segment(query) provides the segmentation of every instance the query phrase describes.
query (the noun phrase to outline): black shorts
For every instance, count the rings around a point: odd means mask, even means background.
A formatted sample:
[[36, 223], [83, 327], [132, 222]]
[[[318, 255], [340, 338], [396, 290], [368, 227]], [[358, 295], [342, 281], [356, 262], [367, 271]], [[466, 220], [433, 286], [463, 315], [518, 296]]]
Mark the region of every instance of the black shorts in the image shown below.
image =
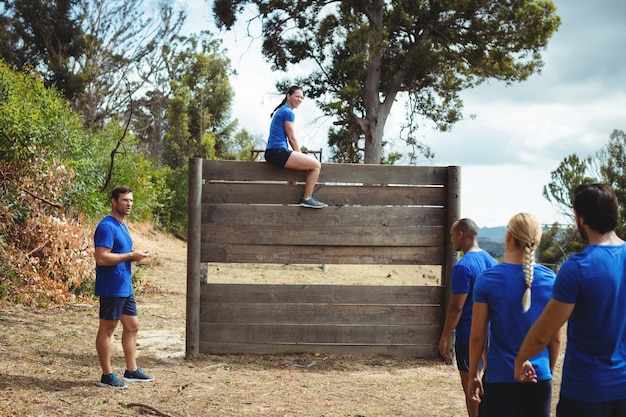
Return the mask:
[[285, 148], [275, 148], [271, 149], [265, 149], [265, 160], [269, 163], [278, 167], [282, 169], [285, 165], [290, 156], [293, 151]]
[[619, 400], [595, 403], [579, 401], [562, 396], [561, 395], [556, 408], [556, 417], [603, 417], [626, 416], [626, 398]]
[[[469, 372], [469, 345], [455, 345], [455, 356], [458, 370], [464, 372]], [[479, 370], [482, 370], [483, 366], [482, 358], [479, 363]]]
[[550, 417], [551, 400], [552, 392], [552, 380], [543, 380], [536, 383], [490, 383], [484, 382], [484, 395], [481, 403], [483, 410], [485, 416], [510, 417], [524, 416], [527, 417]]
[[121, 315], [137, 316], [136, 303], [134, 296], [127, 297], [100, 297], [100, 305], [99, 318], [105, 320], [113, 320], [117, 321], [121, 319]]

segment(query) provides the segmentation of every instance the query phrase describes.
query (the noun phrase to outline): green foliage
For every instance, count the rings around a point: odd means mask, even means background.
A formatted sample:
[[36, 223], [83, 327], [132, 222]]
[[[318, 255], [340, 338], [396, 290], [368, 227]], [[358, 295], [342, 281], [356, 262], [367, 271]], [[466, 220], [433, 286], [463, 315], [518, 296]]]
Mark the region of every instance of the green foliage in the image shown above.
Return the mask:
[[57, 91], [52, 89], [46, 89], [40, 77], [34, 72], [16, 72], [10, 69], [4, 62], [0, 61], [0, 159], [22, 163], [29, 163], [39, 156], [38, 152], [45, 150], [56, 156], [64, 155], [66, 143], [71, 142], [80, 133], [81, 125], [80, 119], [72, 114], [68, 106]]
[[24, 69], [31, 65], [41, 70], [46, 86], [54, 86], [68, 98], [72, 98], [82, 91], [85, 81], [81, 75], [74, 72], [72, 67], [79, 60], [86, 47], [85, 37], [80, 25], [76, 10], [79, 0], [47, 1], [23, 1], [5, 1], [0, 9], [1, 16], [7, 24], [0, 25], [0, 38], [4, 46], [0, 49], [0, 57], [17, 69]]
[[570, 226], [563, 226], [555, 222], [548, 229], [543, 231], [542, 238], [537, 250], [538, 262], [551, 268], [556, 273], [561, 264], [571, 255], [583, 249], [586, 245], [582, 240], [576, 227]]
[[233, 97], [233, 92], [228, 78], [231, 73], [229, 61], [220, 50], [220, 41], [213, 39], [207, 32], [188, 39], [184, 49], [174, 56], [173, 67], [177, 69], [172, 74], [171, 87], [172, 95], [170, 99], [167, 114], [169, 129], [165, 135], [162, 158], [163, 163], [175, 169], [180, 168], [187, 164], [188, 158], [195, 157], [210, 159], [228, 159], [231, 155], [230, 150], [234, 141], [233, 137], [237, 122], [228, 120]]
[[574, 189], [578, 185], [587, 182], [593, 182], [598, 181], [588, 175], [592, 162], [592, 157], [581, 159], [574, 153], [565, 158], [556, 170], [550, 173], [552, 181], [547, 185], [543, 187], [543, 196], [550, 202], [558, 206], [562, 214], [573, 221], [573, 215], [572, 202]]
[[[22, 73], [13, 71], [0, 63], [0, 241], [0, 285], [3, 296], [11, 301], [41, 306], [68, 301], [83, 295], [93, 287], [93, 233], [87, 224], [95, 222], [110, 210], [110, 193], [112, 185], [102, 191], [110, 167], [111, 179], [110, 184], [125, 184], [134, 189], [136, 201], [132, 215], [136, 220], [148, 220], [163, 207], [159, 199], [164, 192], [164, 181], [152, 181], [157, 176], [152, 163], [141, 153], [137, 151], [133, 136], [126, 133], [122, 125], [112, 120], [101, 132], [84, 132], [80, 118], [72, 113], [61, 96], [53, 89], [46, 89], [41, 79], [34, 73]], [[113, 155], [115, 163], [111, 165]]]
[[564, 214], [573, 220], [572, 198], [575, 187], [583, 183], [596, 182], [606, 183], [612, 186], [616, 193], [618, 202], [619, 217], [617, 233], [624, 237], [626, 218], [626, 165], [626, 132], [616, 129], [610, 135], [608, 142], [595, 154], [582, 159], [575, 154], [570, 155], [563, 160], [557, 169], [551, 173], [552, 180], [543, 190], [544, 197], [552, 203], [557, 205]]
[[[302, 2], [278, 2], [271, 0], [214, 1], [213, 11], [218, 25], [230, 29], [247, 6], [255, 7], [263, 24], [263, 53], [276, 70], [287, 71], [293, 66], [311, 64], [316, 68], [306, 76], [292, 82], [303, 86], [308, 96], [313, 97], [325, 114], [335, 118], [335, 123], [347, 134], [344, 144], [333, 138], [331, 144], [338, 147], [337, 157], [346, 160], [362, 160], [366, 163], [381, 163], [384, 128], [393, 105], [400, 98], [407, 98], [407, 138], [415, 142], [418, 117], [430, 121], [440, 130], [445, 131], [462, 118], [463, 104], [458, 93], [490, 78], [509, 83], [523, 81], [542, 67], [541, 53], [561, 22], [551, 1], [524, 0], [513, 2], [503, 2], [494, 0], [430, 2], [402, 0], [392, 2], [355, 0], [336, 2], [317, 0]], [[282, 81], [277, 87], [283, 92], [287, 83]], [[428, 152], [428, 148], [417, 146], [415, 150]]]
[[163, 186], [157, 187], [163, 190], [159, 198], [161, 205], [160, 210], [155, 213], [154, 220], [159, 226], [175, 234], [181, 234], [186, 235], [187, 226], [188, 204], [188, 166], [186, 165], [180, 168], [174, 169], [167, 167], [161, 170], [156, 181]]
[[[546, 199], [557, 206], [563, 214], [574, 222], [574, 216], [572, 204], [573, 194], [576, 187], [581, 184], [595, 182], [608, 183], [615, 190], [618, 202], [618, 211], [619, 217], [616, 231], [619, 236], [626, 236], [626, 163], [626, 133], [621, 130], [613, 130], [606, 145], [594, 155], [581, 158], [574, 154], [568, 156], [562, 161], [557, 169], [551, 173], [551, 182], [543, 188], [543, 194]], [[542, 263], [558, 265], [570, 255], [584, 248], [585, 244], [575, 227], [562, 228], [556, 223], [551, 229], [545, 232], [542, 241], [539, 258]]]

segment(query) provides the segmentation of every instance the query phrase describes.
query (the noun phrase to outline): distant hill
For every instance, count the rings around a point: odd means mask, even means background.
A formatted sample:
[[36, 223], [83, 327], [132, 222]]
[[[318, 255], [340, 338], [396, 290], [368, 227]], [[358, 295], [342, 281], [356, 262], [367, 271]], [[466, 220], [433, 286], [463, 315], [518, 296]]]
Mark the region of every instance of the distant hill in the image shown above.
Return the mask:
[[505, 236], [507, 228], [506, 226], [500, 226], [498, 227], [489, 227], [479, 228], [478, 237], [478, 243], [480, 247], [488, 252], [493, 256], [497, 258], [503, 256]]
[[506, 226], [500, 226], [496, 227], [487, 227], [479, 228], [478, 236], [481, 238], [488, 239], [496, 242], [500, 242], [504, 243], [505, 236], [507, 228]]

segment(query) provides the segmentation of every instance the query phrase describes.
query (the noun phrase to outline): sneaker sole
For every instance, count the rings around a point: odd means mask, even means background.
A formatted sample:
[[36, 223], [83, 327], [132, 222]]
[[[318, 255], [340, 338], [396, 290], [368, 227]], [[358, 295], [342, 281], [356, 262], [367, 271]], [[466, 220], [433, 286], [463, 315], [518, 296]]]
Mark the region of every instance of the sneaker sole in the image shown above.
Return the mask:
[[319, 205], [321, 206], [314, 205], [310, 205], [305, 203], [301, 203], [299, 204], [303, 207], [319, 209], [326, 207], [325, 205]]
[[142, 382], [153, 382], [154, 380], [154, 378], [150, 379], [134, 379], [126, 378], [124, 377], [123, 379], [124, 381], [129, 383]]
[[101, 382], [99, 383], [100, 387], [105, 387], [115, 389], [127, 389], [127, 387], [126, 385], [122, 386], [116, 386], [108, 384], [106, 384]]

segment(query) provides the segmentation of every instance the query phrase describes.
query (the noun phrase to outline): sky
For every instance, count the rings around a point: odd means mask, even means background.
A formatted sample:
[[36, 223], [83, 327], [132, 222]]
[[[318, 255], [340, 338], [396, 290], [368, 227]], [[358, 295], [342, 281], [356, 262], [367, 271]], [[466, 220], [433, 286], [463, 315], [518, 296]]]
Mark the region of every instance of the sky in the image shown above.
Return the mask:
[[[622, 0], [553, 0], [561, 20], [561, 27], [552, 37], [542, 55], [545, 64], [540, 73], [532, 76], [526, 81], [509, 86], [494, 81], [461, 93], [466, 119], [454, 125], [451, 131], [442, 133], [425, 126], [419, 139], [434, 151], [435, 157], [419, 164], [436, 166], [461, 165], [461, 217], [471, 217], [481, 227], [505, 226], [513, 215], [520, 212], [532, 212], [544, 224], [568, 221], [542, 195], [543, 187], [551, 181], [551, 171], [556, 170], [563, 159], [574, 153], [581, 157], [592, 155], [603, 147], [614, 129], [626, 130], [626, 9], [626, 2]], [[269, 130], [270, 114], [283, 96], [275, 91], [275, 80], [306, 74], [306, 68], [294, 68], [289, 73], [273, 72], [261, 53], [261, 41], [247, 36], [245, 26], [240, 24], [232, 31], [219, 33], [232, 65], [238, 74], [230, 79], [235, 93], [232, 117], [254, 136], [266, 138]], [[296, 112], [296, 136], [300, 144], [312, 150], [322, 149], [327, 157], [326, 133], [329, 125], [311, 100], [305, 100]], [[208, 29], [215, 32], [210, 6], [205, 0], [177, 0], [188, 12], [186, 31], [195, 32]], [[395, 136], [404, 115], [404, 106], [396, 105], [386, 126], [385, 139]], [[250, 29], [258, 35], [261, 29], [253, 24]]]

